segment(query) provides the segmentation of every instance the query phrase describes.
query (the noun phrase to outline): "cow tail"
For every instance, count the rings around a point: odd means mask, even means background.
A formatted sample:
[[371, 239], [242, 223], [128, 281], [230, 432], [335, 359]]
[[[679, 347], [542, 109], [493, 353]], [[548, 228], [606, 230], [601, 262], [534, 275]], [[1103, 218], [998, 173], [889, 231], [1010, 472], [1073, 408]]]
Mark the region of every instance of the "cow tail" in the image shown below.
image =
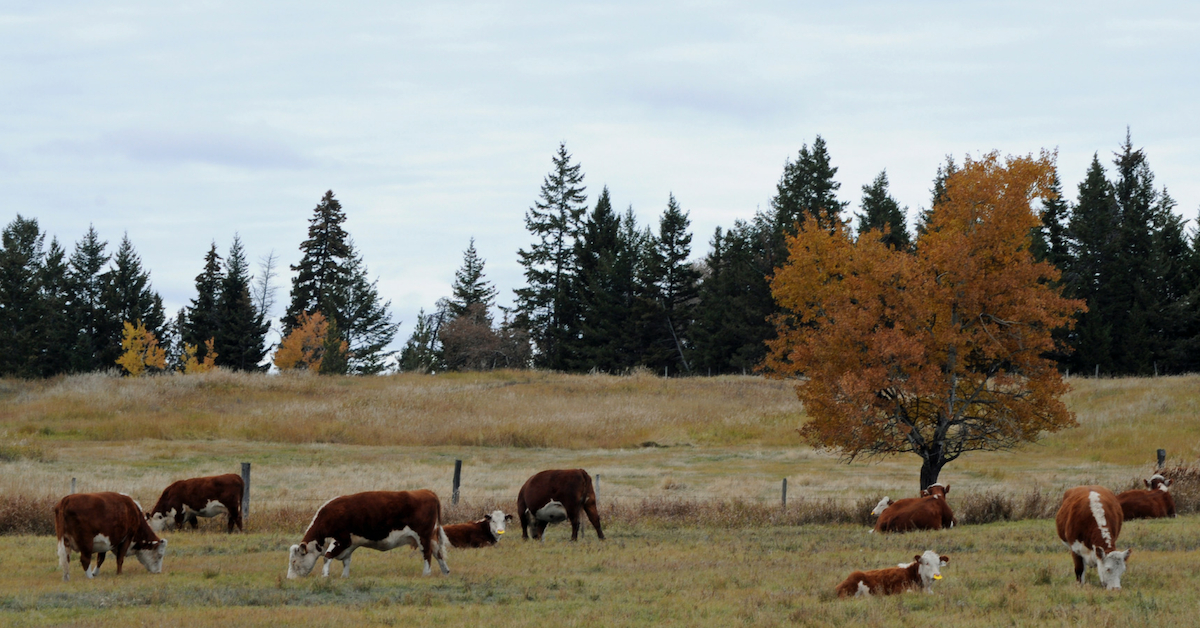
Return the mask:
[[437, 546], [434, 553], [444, 561], [446, 557], [446, 548], [450, 546], [448, 539], [442, 524], [442, 517], [440, 499], [437, 504], [436, 539]]

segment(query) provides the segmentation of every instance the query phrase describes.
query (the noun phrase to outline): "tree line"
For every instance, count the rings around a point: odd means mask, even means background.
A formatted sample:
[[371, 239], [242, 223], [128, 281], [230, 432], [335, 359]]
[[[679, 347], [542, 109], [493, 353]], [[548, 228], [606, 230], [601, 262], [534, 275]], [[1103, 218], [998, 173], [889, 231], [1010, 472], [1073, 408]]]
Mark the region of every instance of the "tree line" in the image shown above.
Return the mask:
[[[113, 369], [119, 364], [127, 373], [204, 370], [213, 366], [242, 371], [266, 371], [271, 344], [266, 340], [271, 327], [267, 317], [274, 304], [278, 260], [273, 252], [260, 261], [258, 276], [253, 276], [241, 239], [235, 235], [223, 258], [214, 241], [203, 259], [202, 270], [195, 280], [195, 296], [171, 318], [166, 315], [163, 303], [127, 234], [112, 255], [94, 227], [90, 227], [69, 256], [55, 237], [48, 244], [36, 220], [18, 215], [0, 234], [0, 366], [0, 375], [30, 378]], [[314, 210], [291, 285], [289, 305], [280, 322], [283, 332], [282, 347], [309, 318], [323, 321], [320, 344], [280, 368], [313, 368], [321, 373], [368, 374], [384, 371], [393, 352], [389, 349], [399, 326], [391, 322], [390, 302], [382, 300], [361, 255], [342, 226], [346, 217], [333, 193], [328, 191]]]
[[[892, 250], [912, 250], [945, 193], [945, 180], [960, 170], [951, 156], [937, 169], [928, 208], [917, 210], [914, 234], [908, 230], [908, 211], [891, 196], [886, 170], [865, 186], [852, 219], [825, 141], [819, 136], [786, 162], [769, 207], [712, 234], [706, 255], [694, 261], [690, 217], [672, 193], [655, 225], [639, 224], [632, 207], [617, 211], [606, 185], [590, 204], [582, 167], [561, 143], [525, 221], [532, 243], [516, 252], [525, 277], [511, 308], [496, 307], [497, 289], [487, 279], [472, 238], [448, 295], [418, 315], [412, 334], [397, 355], [390, 349], [398, 328], [343, 224], [346, 214], [330, 190], [315, 207], [296, 266], [274, 363], [281, 368], [308, 368], [324, 373], [371, 374], [391, 369], [423, 372], [536, 367], [563, 371], [621, 373], [640, 367], [667, 374], [754, 373], [763, 363], [782, 311], [771, 292], [770, 279], [788, 260], [787, 239], [810, 221], [821, 228], [844, 227], [859, 235], [877, 229]], [[239, 370], [266, 370], [273, 345], [267, 339], [277, 268], [274, 253], [261, 261], [253, 276], [242, 244], [236, 235], [223, 257], [214, 242], [204, 257], [192, 300], [171, 318], [127, 236], [112, 254], [92, 227], [69, 254], [33, 220], [19, 216], [3, 230], [0, 272], [0, 374], [32, 378], [113, 368], [129, 349], [127, 323], [162, 344], [164, 366], [149, 370], [186, 370], [189, 361]], [[1127, 136], [1107, 168], [1097, 152], [1072, 201], [1064, 194], [1056, 169], [1028, 242], [1034, 256], [1059, 268], [1064, 296], [1084, 302], [1073, 328], [1058, 330], [1051, 356], [1062, 370], [1113, 375], [1200, 371], [1200, 238], [1174, 211], [1176, 204], [1165, 187], [1157, 187], [1146, 156]]]

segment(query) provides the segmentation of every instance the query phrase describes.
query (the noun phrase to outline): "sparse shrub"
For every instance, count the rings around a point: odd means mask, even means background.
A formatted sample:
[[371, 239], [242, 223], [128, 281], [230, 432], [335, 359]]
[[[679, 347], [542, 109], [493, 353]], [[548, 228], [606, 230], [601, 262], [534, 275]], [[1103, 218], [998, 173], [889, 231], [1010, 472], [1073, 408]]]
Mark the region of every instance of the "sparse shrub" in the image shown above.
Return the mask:
[[989, 491], [982, 493], [969, 493], [964, 497], [960, 498], [956, 514], [959, 524], [982, 524], [1012, 520], [1017, 509], [1012, 496]]
[[25, 534], [44, 535], [54, 534], [53, 508], [58, 499], [48, 496], [33, 496], [18, 494], [6, 494], [0, 501], [0, 534], [27, 535]]
[[36, 443], [31, 443], [24, 440], [18, 442], [6, 443], [0, 443], [0, 462], [13, 462], [21, 460], [29, 460], [37, 462], [49, 462], [55, 459], [53, 453], [40, 444]]

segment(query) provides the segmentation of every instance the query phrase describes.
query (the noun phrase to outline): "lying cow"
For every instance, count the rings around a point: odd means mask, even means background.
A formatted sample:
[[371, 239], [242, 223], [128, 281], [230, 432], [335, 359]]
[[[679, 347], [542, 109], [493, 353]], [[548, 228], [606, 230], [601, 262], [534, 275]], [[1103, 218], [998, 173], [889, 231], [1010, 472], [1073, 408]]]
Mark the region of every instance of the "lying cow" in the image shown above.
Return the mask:
[[941, 579], [940, 567], [948, 565], [949, 557], [939, 555], [930, 549], [922, 555], [916, 555], [912, 563], [895, 567], [869, 571], [855, 571], [837, 586], [836, 590], [839, 597], [879, 595], [890, 595], [918, 589], [930, 594], [933, 582]]
[[925, 490], [931, 492], [922, 497], [901, 499], [893, 502], [886, 498], [891, 504], [885, 504], [883, 500], [876, 508], [879, 513], [879, 518], [872, 532], [905, 532], [915, 530], [936, 530], [953, 527], [955, 523], [954, 515], [945, 498], [949, 488], [936, 484]]
[[1065, 492], [1062, 503], [1056, 517], [1056, 525], [1058, 536], [1071, 550], [1074, 563], [1076, 580], [1082, 585], [1087, 566], [1095, 566], [1102, 586], [1111, 590], [1119, 590], [1121, 577], [1126, 569], [1126, 562], [1132, 550], [1116, 551], [1115, 546], [1123, 521], [1123, 511], [1115, 495], [1109, 489], [1099, 486], [1084, 486], [1070, 489]]
[[1148, 490], [1131, 490], [1120, 493], [1117, 498], [1122, 508], [1124, 520], [1148, 518], [1176, 517], [1176, 509], [1173, 497], [1169, 491], [1172, 481], [1156, 474], [1148, 480], [1144, 480]]
[[505, 514], [501, 510], [496, 510], [477, 521], [443, 526], [443, 529], [451, 547], [458, 548], [470, 547], [475, 548], [493, 545], [497, 543], [506, 530], [506, 522], [512, 520], [512, 515]]
[[436, 494], [427, 489], [407, 492], [373, 491], [343, 496], [332, 499], [319, 508], [301, 542], [290, 547], [287, 578], [291, 579], [307, 576], [313, 569], [319, 556], [325, 556], [323, 575], [327, 578], [332, 560], [341, 560], [343, 565], [342, 577], [348, 577], [351, 555], [360, 546], [386, 552], [402, 545], [408, 545], [422, 552], [424, 561], [423, 574], [429, 576], [431, 558], [436, 557], [443, 574], [450, 573], [445, 561], [445, 551], [448, 541], [441, 525], [441, 505]]
[[584, 512], [601, 540], [605, 539], [601, 526], [593, 484], [587, 472], [582, 469], [550, 470], [542, 471], [529, 478], [519, 491], [517, 499], [518, 516], [521, 522], [523, 539], [530, 538], [529, 527], [533, 525], [533, 538], [541, 540], [547, 525], [569, 519], [572, 527], [572, 541], [577, 541], [580, 528], [580, 511]]
[[[122, 573], [124, 559], [128, 551], [132, 549], [137, 559], [152, 573], [160, 573], [168, 541], [157, 537], [146, 521], [140, 505], [130, 497], [120, 493], [103, 492], [99, 493], [67, 495], [53, 508], [55, 523], [59, 563], [62, 569], [64, 582], [69, 580], [70, 551], [80, 552], [80, 561], [87, 578], [93, 578], [104, 561], [107, 552], [114, 552], [117, 564], [117, 576]], [[94, 568], [90, 564], [93, 553], [98, 556]]]
[[198, 517], [213, 517], [223, 513], [227, 515], [227, 532], [232, 532], [235, 524], [239, 531], [243, 529], [241, 506], [245, 484], [237, 473], [216, 476], [196, 478], [176, 481], [166, 488], [151, 511], [147, 513], [147, 519], [152, 529], [159, 533], [171, 527], [180, 528], [188, 521], [194, 530], [198, 524]]

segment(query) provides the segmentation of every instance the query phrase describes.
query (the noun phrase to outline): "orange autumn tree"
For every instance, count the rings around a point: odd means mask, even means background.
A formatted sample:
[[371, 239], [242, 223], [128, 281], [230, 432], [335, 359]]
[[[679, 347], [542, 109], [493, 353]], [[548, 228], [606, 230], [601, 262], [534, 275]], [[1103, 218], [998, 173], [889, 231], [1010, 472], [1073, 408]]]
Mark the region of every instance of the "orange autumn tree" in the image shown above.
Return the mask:
[[806, 442], [852, 459], [912, 452], [922, 457], [920, 488], [936, 482], [943, 466], [968, 451], [1006, 450], [1077, 423], [1059, 397], [1069, 389], [1046, 353], [1055, 347], [1051, 330], [1070, 326], [1084, 302], [1064, 298], [1056, 284], [1060, 273], [1049, 263], [1035, 262], [1030, 253], [1031, 231], [1040, 223], [1030, 203], [1050, 196], [1055, 156], [1044, 152], [1038, 156], [1000, 158], [996, 152], [967, 162], [945, 180], [945, 189], [913, 251], [888, 249], [879, 230], [862, 234], [856, 242], [844, 225], [825, 230], [812, 225], [788, 239], [789, 259], [772, 279], [772, 293], [784, 312], [774, 319], [778, 337], [770, 342], [765, 367], [775, 377], [800, 377], [797, 393], [810, 419], [799, 431]]
[[325, 318], [320, 312], [302, 313], [297, 318], [296, 326], [282, 341], [273, 359], [275, 366], [281, 370], [304, 369], [314, 373], [331, 372], [330, 363], [343, 367], [348, 350], [348, 344], [338, 336], [335, 324]]

